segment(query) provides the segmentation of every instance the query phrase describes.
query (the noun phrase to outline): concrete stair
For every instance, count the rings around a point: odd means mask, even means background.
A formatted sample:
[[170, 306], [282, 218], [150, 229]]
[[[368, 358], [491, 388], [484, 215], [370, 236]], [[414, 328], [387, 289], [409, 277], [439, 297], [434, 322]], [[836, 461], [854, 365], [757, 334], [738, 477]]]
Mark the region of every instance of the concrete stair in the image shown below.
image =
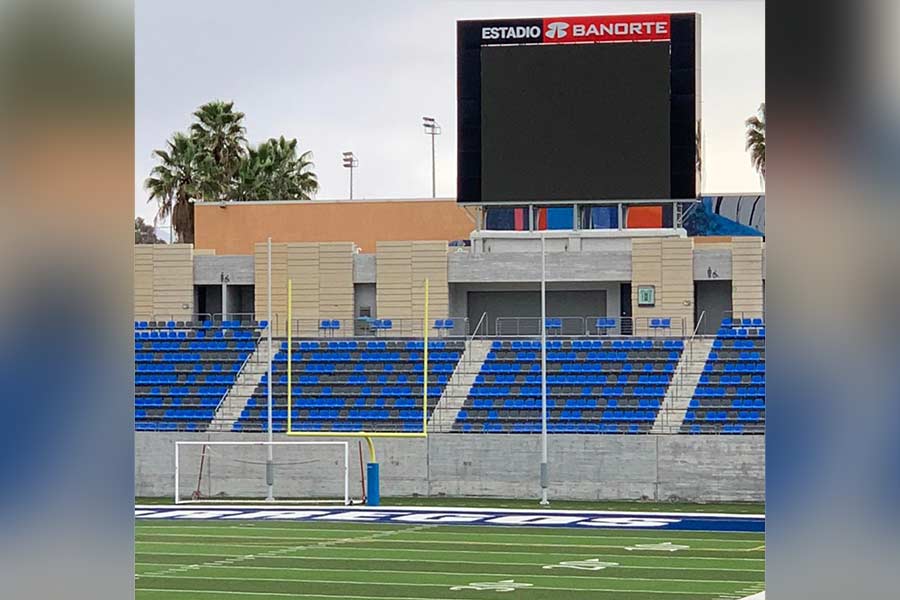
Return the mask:
[[476, 377], [480, 372], [483, 365], [491, 348], [492, 340], [468, 340], [465, 350], [442, 394], [429, 421], [428, 426], [430, 432], [439, 433], [450, 432], [460, 410], [463, 406]]
[[[270, 359], [267, 340], [265, 334], [258, 342], [257, 347], [245, 362], [234, 383], [230, 388], [218, 408], [208, 430], [215, 431], [231, 431], [233, 424], [238, 420], [250, 397], [261, 381], [264, 374], [268, 371]], [[272, 348], [273, 355], [277, 353], [280, 343], [273, 339]]]
[[700, 336], [687, 341], [663, 401], [651, 432], [655, 434], [677, 434], [680, 430], [691, 399], [694, 394], [716, 336]]

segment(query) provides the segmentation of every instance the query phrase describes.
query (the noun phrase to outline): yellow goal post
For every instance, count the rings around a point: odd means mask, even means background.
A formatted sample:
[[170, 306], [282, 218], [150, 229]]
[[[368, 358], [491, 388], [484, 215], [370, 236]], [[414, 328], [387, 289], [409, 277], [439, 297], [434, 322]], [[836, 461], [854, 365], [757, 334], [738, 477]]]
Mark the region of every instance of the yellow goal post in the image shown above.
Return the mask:
[[425, 278], [424, 283], [423, 345], [422, 432], [350, 431], [294, 431], [292, 420], [292, 280], [288, 278], [287, 285], [287, 420], [286, 435], [297, 437], [324, 437], [333, 438], [346, 437], [365, 438], [368, 444], [371, 462], [375, 462], [375, 453], [372, 438], [424, 438], [428, 436], [427, 423], [428, 419], [429, 349], [429, 279]]

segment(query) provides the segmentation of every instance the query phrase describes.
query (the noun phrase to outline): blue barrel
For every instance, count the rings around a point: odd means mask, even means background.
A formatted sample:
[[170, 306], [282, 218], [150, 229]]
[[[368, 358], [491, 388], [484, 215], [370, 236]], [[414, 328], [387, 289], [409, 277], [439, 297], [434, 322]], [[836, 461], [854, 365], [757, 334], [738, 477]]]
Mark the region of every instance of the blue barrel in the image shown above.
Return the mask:
[[380, 506], [380, 491], [379, 468], [379, 463], [367, 463], [367, 506]]

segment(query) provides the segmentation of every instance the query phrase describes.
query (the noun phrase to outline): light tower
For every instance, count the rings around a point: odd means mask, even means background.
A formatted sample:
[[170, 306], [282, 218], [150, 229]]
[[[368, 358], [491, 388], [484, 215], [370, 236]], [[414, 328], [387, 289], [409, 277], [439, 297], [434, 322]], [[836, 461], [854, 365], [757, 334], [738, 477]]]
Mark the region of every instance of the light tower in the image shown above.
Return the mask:
[[432, 198], [436, 197], [435, 154], [435, 136], [442, 134], [441, 133], [441, 128], [434, 118], [425, 116], [423, 120], [424, 133], [431, 136], [432, 140], [431, 144], [432, 148]]
[[350, 199], [353, 199], [353, 169], [359, 165], [358, 160], [352, 151], [343, 152], [343, 166], [349, 169], [350, 173], [350, 191], [349, 195]]

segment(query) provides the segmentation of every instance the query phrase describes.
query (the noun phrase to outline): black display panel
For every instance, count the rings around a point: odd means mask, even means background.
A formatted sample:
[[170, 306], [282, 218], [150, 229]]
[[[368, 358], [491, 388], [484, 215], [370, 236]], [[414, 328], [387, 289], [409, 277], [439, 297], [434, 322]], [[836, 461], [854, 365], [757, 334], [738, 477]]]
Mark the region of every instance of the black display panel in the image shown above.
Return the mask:
[[[612, 15], [457, 21], [457, 200], [462, 203], [537, 201], [550, 204], [581, 200], [669, 198], [674, 199], [696, 199], [700, 187], [701, 93], [700, 70], [700, 15], [692, 13], [640, 15]], [[581, 157], [564, 143], [541, 143], [534, 137], [507, 144], [491, 131], [490, 114], [483, 119], [482, 110], [522, 123], [523, 115], [507, 115], [507, 111], [491, 109], [496, 100], [483, 95], [496, 85], [503, 89], [511, 84], [498, 81], [483, 81], [485, 62], [490, 71], [492, 58], [481, 56], [500, 49], [512, 53], [617, 48], [640, 51], [640, 46], [668, 47], [667, 79], [648, 96], [635, 92], [645, 87], [647, 72], [639, 65], [627, 72], [622, 68], [619, 79], [609, 77], [604, 92], [610, 96], [612, 88], [628, 90], [628, 106], [642, 111], [664, 91], [668, 94], [665, 106], [652, 119], [654, 129], [661, 119], [668, 118], [668, 155], [649, 170], [654, 175], [647, 178], [645, 169], [628, 165], [627, 172], [641, 171], [629, 192], [620, 194], [616, 190], [622, 170], [607, 169], [604, 185], [577, 180], [585, 175]], [[568, 77], [568, 86], [595, 86], [597, 78], [583, 73], [572, 75], [578, 67], [567, 62], [557, 70], [542, 74], [526, 73], [540, 102], [546, 100], [539, 92], [555, 94], [557, 78]], [[529, 150], [541, 158], [539, 168], [522, 168], [500, 160], [493, 148], [498, 147], [520, 153]], [[523, 180], [502, 170], [526, 171], [532, 186], [547, 193], [509, 186], [499, 190], [502, 179]], [[607, 133], [618, 125], [618, 121], [591, 118], [578, 121], [579, 131], [604, 126]], [[508, 125], [514, 137], [531, 128], [533, 134], [543, 121], [534, 117], [521, 128], [514, 121]], [[668, 194], [653, 193], [659, 183], [655, 175], [669, 169]], [[634, 154], [638, 165], [657, 155], [658, 149], [652, 141], [652, 148], [645, 146], [645, 152]], [[554, 117], [558, 124], [576, 114], [571, 110], [558, 112]], [[567, 158], [546, 166], [561, 151]], [[628, 140], [624, 138], [619, 151], [624, 156]], [[589, 154], [598, 152], [589, 139]], [[651, 77], [658, 80], [655, 60]], [[563, 164], [564, 179], [559, 176], [559, 165]], [[598, 165], [591, 163], [591, 171], [597, 174]], [[560, 130], [551, 133], [559, 141]], [[566, 90], [570, 94], [581, 93], [577, 90]], [[631, 130], [644, 135], [642, 128]], [[539, 107], [525, 108], [526, 113]], [[520, 95], [519, 105], [526, 100]], [[532, 149], [541, 144], [542, 150]]]
[[669, 42], [645, 43], [484, 46], [481, 51], [481, 198], [483, 202], [518, 201], [624, 199], [661, 199], [670, 197], [670, 58]]

